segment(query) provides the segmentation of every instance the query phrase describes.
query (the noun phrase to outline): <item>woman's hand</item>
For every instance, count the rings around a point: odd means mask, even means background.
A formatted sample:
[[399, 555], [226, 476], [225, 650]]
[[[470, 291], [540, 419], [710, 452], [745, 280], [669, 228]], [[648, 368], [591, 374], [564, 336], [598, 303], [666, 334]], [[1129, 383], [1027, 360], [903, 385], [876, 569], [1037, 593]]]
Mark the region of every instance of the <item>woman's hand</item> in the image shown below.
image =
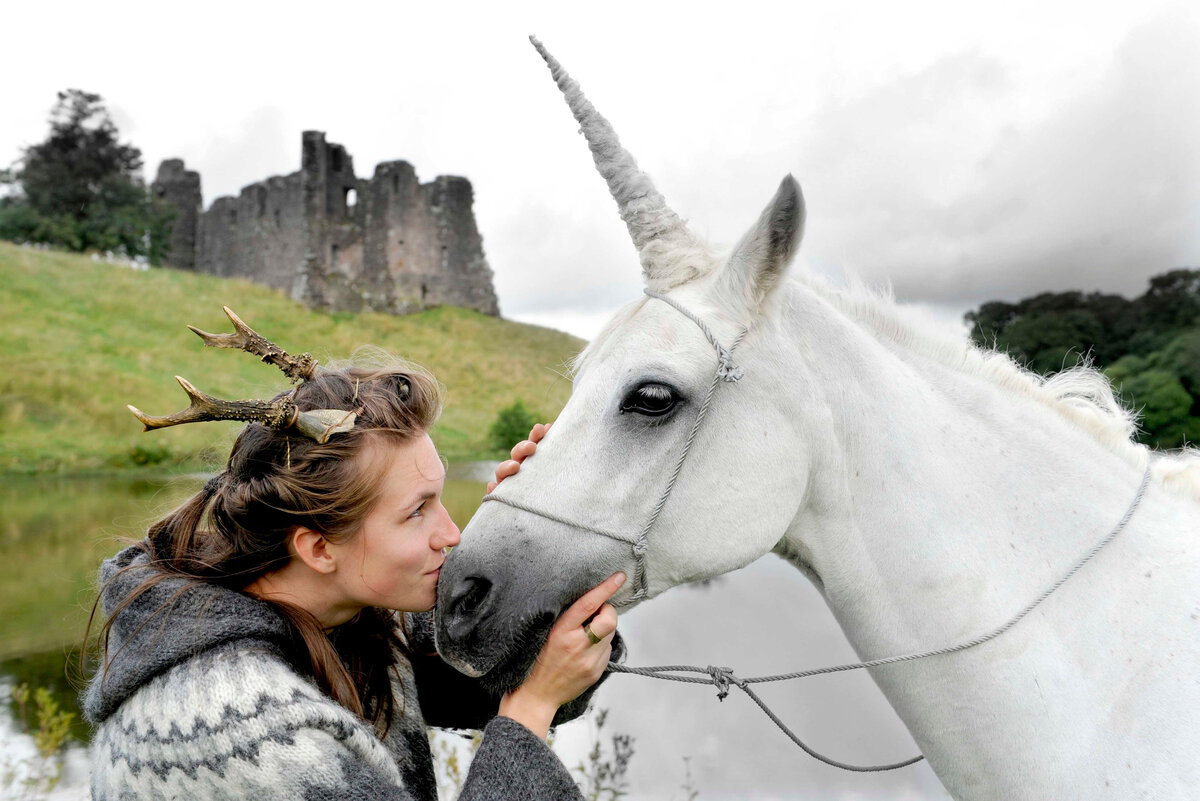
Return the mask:
[[511, 449], [511, 459], [501, 462], [495, 469], [496, 480], [487, 484], [487, 493], [492, 493], [500, 482], [518, 472], [521, 463], [527, 458], [535, 453], [537, 445], [549, 430], [552, 425], [539, 423], [533, 426], [528, 439], [520, 442]]
[[559, 707], [577, 697], [601, 678], [611, 657], [612, 640], [617, 628], [617, 614], [615, 608], [606, 602], [625, 582], [625, 574], [617, 573], [586, 593], [562, 614], [553, 627], [529, 675], [523, 684], [503, 697], [498, 713], [521, 723], [543, 739], [548, 735], [549, 727]]

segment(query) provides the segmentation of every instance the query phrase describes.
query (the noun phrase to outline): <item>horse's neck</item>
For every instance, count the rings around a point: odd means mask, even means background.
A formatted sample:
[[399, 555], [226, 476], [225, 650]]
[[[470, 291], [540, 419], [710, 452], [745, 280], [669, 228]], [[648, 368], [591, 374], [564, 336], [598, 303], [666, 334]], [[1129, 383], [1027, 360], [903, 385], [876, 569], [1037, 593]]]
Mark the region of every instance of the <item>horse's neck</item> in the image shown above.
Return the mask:
[[[1143, 467], [1111, 450], [1048, 405], [895, 345], [818, 303], [806, 312], [831, 314], [826, 334], [814, 343], [811, 318], [797, 369], [829, 392], [826, 441], [815, 443], [806, 504], [777, 552], [812, 571], [838, 620], [863, 658], [877, 658], [954, 645], [997, 628], [1059, 578], [1117, 523], [1135, 495]], [[1089, 653], [1092, 634], [1114, 647], [1154, 621], [1154, 613], [1115, 607], [1137, 600], [1125, 590], [1147, 567], [1144, 534], [1179, 522], [1179, 508], [1198, 526], [1196, 513], [1165, 498], [1169, 510], [1153, 509], [1149, 497], [1120, 539], [1034, 615], [1000, 639], [971, 651], [877, 670], [874, 676], [948, 785], [983, 788], [976, 797], [1015, 797], [989, 764], [1017, 765], [1036, 786], [1053, 787], [1052, 779], [1031, 774], [1062, 769], [1029, 750], [1046, 738], [1068, 736], [1046, 720], [1046, 703], [1067, 716], [1061, 724], [1079, 723], [1122, 679], [1102, 663], [1123, 655]], [[1030, 721], [1040, 721], [1039, 735], [1030, 734]]]
[[[895, 603], [885, 606], [903, 622], [916, 592], [952, 617], [977, 614], [968, 600], [975, 596], [988, 605], [1033, 586], [1066, 567], [1120, 518], [1139, 484], [1143, 467], [1113, 452], [1050, 406], [882, 340], [860, 325], [819, 304], [796, 315], [807, 333], [792, 337], [804, 343], [795, 372], [826, 393], [827, 424], [819, 434], [827, 439], [813, 447], [808, 502], [789, 535], [789, 542], [804, 542], [828, 600], [840, 615], [853, 615], [865, 588], [873, 588], [867, 607], [873, 621], [881, 611], [879, 591], [895, 593]], [[926, 643], [930, 628], [949, 624], [920, 611], [902, 629], [880, 632], [881, 642], [863, 642], [860, 647], [893, 650]], [[812, 315], [829, 314], [829, 320], [815, 326]]]

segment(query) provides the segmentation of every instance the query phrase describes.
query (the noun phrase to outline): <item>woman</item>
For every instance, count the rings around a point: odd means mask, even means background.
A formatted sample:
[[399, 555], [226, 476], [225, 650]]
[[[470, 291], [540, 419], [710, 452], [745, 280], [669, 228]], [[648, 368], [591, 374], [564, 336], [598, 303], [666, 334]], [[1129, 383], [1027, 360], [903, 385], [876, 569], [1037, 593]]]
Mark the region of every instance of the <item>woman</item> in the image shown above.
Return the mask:
[[[182, 382], [194, 401], [188, 412], [168, 418], [139, 417], [150, 427], [234, 416], [256, 420], [238, 436], [225, 469], [185, 504], [151, 527], [147, 538], [104, 563], [100, 600], [108, 619], [102, 630], [103, 660], [85, 697], [85, 714], [94, 725], [92, 783], [93, 798], [227, 798], [436, 799], [426, 726], [486, 727], [460, 799], [580, 797], [568, 773], [543, 741], [552, 722], [580, 714], [612, 653], [617, 615], [606, 602], [625, 578], [619, 573], [582, 597], [559, 618], [524, 684], [499, 698], [445, 665], [435, 654], [427, 611], [433, 607], [439, 566], [460, 535], [440, 501], [445, 471], [428, 434], [441, 408], [436, 381], [409, 365], [317, 368], [306, 363], [299, 387], [270, 401], [216, 402]], [[198, 331], [211, 344], [242, 347], [275, 362], [299, 363], [245, 327], [258, 342], [226, 342]], [[513, 451], [517, 460], [533, 451], [529, 441]], [[498, 469], [497, 481], [515, 471], [516, 461]]]

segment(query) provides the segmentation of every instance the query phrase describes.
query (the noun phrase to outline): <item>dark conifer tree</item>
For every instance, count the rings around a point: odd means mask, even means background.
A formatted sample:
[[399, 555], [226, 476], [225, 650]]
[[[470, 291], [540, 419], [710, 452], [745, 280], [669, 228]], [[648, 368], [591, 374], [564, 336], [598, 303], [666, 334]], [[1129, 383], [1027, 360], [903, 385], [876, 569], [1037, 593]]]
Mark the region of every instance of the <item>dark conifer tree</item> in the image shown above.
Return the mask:
[[143, 256], [158, 263], [169, 234], [170, 212], [152, 200], [141, 178], [142, 158], [139, 148], [120, 141], [119, 133], [100, 95], [70, 88], [60, 93], [50, 116], [50, 133], [44, 141], [27, 147], [6, 178], [18, 191], [0, 204], [0, 237], [55, 245], [78, 251], [90, 250], [115, 251], [128, 256]]

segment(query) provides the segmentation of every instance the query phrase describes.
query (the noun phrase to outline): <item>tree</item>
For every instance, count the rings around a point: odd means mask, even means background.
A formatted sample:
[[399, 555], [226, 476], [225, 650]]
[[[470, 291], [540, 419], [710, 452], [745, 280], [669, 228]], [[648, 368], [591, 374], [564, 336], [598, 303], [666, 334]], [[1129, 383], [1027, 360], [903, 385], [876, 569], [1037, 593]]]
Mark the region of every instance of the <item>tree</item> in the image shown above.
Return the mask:
[[1169, 449], [1200, 441], [1200, 269], [1176, 269], [1150, 279], [1148, 292], [1132, 301], [1113, 295], [1072, 292], [1039, 294], [1014, 303], [991, 301], [966, 315], [974, 342], [1004, 351], [1037, 372], [1050, 373], [1075, 365], [1083, 354], [1090, 354], [1094, 364], [1104, 368], [1126, 406], [1137, 411], [1141, 427], [1138, 439], [1147, 444]]
[[1150, 279], [1150, 289], [1138, 299], [1144, 324], [1156, 330], [1180, 329], [1200, 324], [1200, 270], [1188, 269], [1176, 269]]
[[0, 237], [52, 244], [78, 251], [93, 249], [118, 252], [131, 257], [142, 256], [157, 264], [168, 242], [171, 211], [153, 199], [141, 180], [142, 157], [139, 148], [119, 141], [118, 131], [99, 95], [71, 88], [60, 93], [49, 118], [50, 132], [45, 141], [25, 148], [19, 161], [4, 177], [20, 191], [0, 202]]
[[1200, 416], [1200, 328], [1193, 328], [1173, 339], [1159, 354], [1159, 363], [1163, 369], [1167, 370], [1178, 377], [1181, 384], [1189, 393], [1198, 399], [1197, 404], [1191, 411], [1193, 415]]
[[1176, 448], [1198, 441], [1200, 437], [1200, 418], [1192, 417], [1189, 413], [1195, 402], [1176, 375], [1169, 371], [1154, 366], [1155, 359], [1130, 355], [1119, 360], [1106, 370], [1118, 391], [1124, 405], [1138, 412], [1140, 424], [1139, 441], [1165, 448]]

